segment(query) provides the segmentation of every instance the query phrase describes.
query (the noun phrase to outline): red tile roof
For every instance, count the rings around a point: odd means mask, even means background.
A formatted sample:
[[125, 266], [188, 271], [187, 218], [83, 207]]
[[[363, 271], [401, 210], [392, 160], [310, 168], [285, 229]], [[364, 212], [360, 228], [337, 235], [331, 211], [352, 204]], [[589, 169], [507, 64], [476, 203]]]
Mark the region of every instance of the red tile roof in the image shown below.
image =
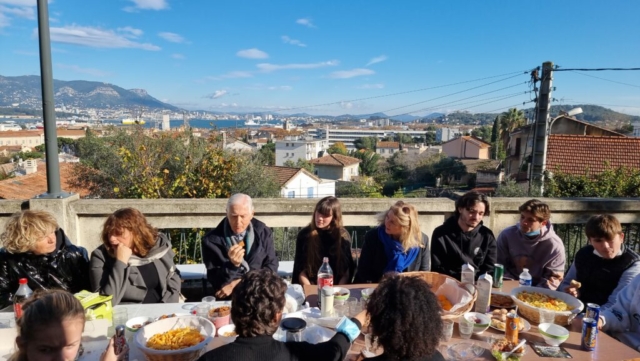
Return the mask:
[[377, 142], [376, 144], [376, 148], [381, 148], [390, 149], [388, 148], [395, 149], [399, 149], [399, 142], [386, 142], [382, 141], [384, 142]]
[[[39, 194], [47, 192], [46, 168], [45, 163], [40, 161], [38, 164], [38, 171], [34, 173], [22, 176], [19, 176], [0, 181], [0, 199], [29, 199], [34, 197]], [[79, 193], [82, 198], [90, 193], [86, 190], [71, 189], [69, 185], [69, 181], [72, 169], [75, 163], [60, 163], [60, 167], [61, 187], [63, 191], [69, 191]]]
[[360, 163], [361, 162], [359, 159], [339, 154], [331, 154], [318, 158], [310, 160], [310, 163], [317, 165], [338, 166], [342, 167]]
[[39, 137], [43, 135], [45, 131], [41, 130], [22, 130], [20, 131], [0, 131], [0, 137], [5, 138], [31, 137]]
[[297, 168], [278, 166], [264, 166], [267, 170], [272, 172], [275, 174], [276, 180], [281, 187], [285, 186], [288, 182], [301, 172], [306, 174], [315, 180], [320, 181], [319, 178], [303, 168]]
[[462, 139], [475, 145], [482, 149], [489, 148], [490, 148], [491, 144], [486, 142], [481, 139], [471, 136], [461, 136], [456, 138], [454, 138], [442, 144], [444, 144]]
[[640, 169], [640, 138], [573, 135], [555, 135], [551, 134], [548, 143], [546, 169], [552, 172], [560, 172], [578, 175], [583, 175], [587, 173], [596, 174], [605, 170], [605, 165], [608, 161], [609, 166], [615, 168], [623, 166]]

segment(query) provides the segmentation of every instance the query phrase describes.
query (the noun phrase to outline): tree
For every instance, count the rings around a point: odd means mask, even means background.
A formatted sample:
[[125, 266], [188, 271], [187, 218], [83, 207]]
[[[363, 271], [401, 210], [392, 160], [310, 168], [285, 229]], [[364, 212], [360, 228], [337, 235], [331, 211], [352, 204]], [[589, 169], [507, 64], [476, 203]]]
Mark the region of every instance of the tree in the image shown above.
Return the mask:
[[40, 152], [35, 151], [28, 151], [24, 152], [20, 152], [16, 153], [13, 157], [14, 161], [18, 161], [20, 159], [24, 160], [33, 159], [40, 159], [44, 158], [44, 154]]
[[504, 183], [499, 185], [496, 190], [495, 197], [524, 197], [528, 196], [527, 188], [523, 186], [518, 185], [518, 184], [513, 178], [507, 178]]
[[627, 168], [623, 166], [614, 168], [607, 165], [604, 171], [598, 174], [593, 175], [589, 172], [583, 175], [573, 175], [559, 171], [554, 172], [551, 177], [545, 177], [546, 181], [545, 188], [545, 196], [550, 197], [600, 197], [604, 198], [611, 197], [640, 197], [640, 169]]
[[383, 197], [381, 193], [382, 188], [372, 177], [361, 176], [357, 181], [351, 182], [340, 182], [336, 184], [336, 197], [355, 198], [381, 198]]
[[373, 151], [362, 149], [364, 150], [353, 151], [350, 155], [361, 160], [359, 166], [360, 174], [367, 176], [372, 176], [378, 173], [379, 167], [379, 163], [381, 156]]
[[502, 158], [499, 158], [500, 148], [500, 142], [498, 141], [499, 137], [500, 127], [500, 116], [496, 116], [495, 120], [494, 120], [490, 139], [492, 146], [492, 159], [500, 159]]
[[484, 126], [473, 129], [471, 132], [471, 135], [481, 139], [488, 142], [492, 137], [492, 127], [490, 126]]
[[354, 145], [357, 150], [368, 150], [375, 151], [375, 147], [377, 143], [378, 139], [375, 137], [364, 137], [356, 139], [355, 138]]
[[443, 157], [434, 165], [433, 169], [433, 173], [436, 177], [441, 179], [442, 185], [449, 185], [456, 177], [460, 177], [466, 174], [466, 167], [459, 160], [452, 158], [447, 157]]
[[231, 193], [243, 193], [255, 198], [276, 197], [280, 197], [280, 187], [277, 181], [275, 174], [267, 170], [261, 162], [259, 157], [244, 155], [238, 159], [238, 167], [237, 171], [233, 176], [233, 182], [231, 188]]
[[299, 159], [294, 163], [292, 160], [288, 160], [282, 164], [286, 167], [295, 168], [303, 168], [310, 172], [310, 173], [314, 174], [315, 169], [313, 164], [306, 160], [301, 158], [297, 158]]
[[336, 154], [347, 155], [348, 153], [347, 149], [344, 143], [342, 142], [336, 142], [326, 150], [330, 154]]
[[517, 110], [517, 108], [512, 108], [505, 112], [500, 115], [500, 122], [499, 127], [500, 137], [502, 141], [503, 149], [508, 149], [509, 136], [511, 132], [520, 127], [526, 125], [526, 119], [522, 110]]
[[265, 165], [275, 165], [275, 143], [274, 143], [269, 140], [257, 153], [259, 155], [261, 163]]
[[394, 140], [402, 144], [410, 144], [414, 143], [414, 140], [410, 135], [401, 133], [397, 133], [394, 137]]

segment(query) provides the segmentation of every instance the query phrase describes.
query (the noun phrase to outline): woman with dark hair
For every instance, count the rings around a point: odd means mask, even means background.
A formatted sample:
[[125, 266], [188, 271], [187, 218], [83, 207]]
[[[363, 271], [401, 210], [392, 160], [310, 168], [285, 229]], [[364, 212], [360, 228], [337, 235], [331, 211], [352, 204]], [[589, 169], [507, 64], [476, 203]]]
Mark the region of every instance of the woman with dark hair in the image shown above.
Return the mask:
[[429, 285], [421, 279], [414, 277], [408, 277], [393, 275], [384, 278], [371, 295], [366, 307], [370, 322], [371, 335], [383, 347], [384, 353], [376, 357], [366, 359], [373, 361], [397, 361], [401, 360], [420, 361], [446, 361], [441, 353], [437, 350], [443, 330], [443, 324], [440, 314], [441, 307], [436, 296], [430, 289]]
[[398, 201], [386, 211], [378, 215], [379, 226], [367, 232], [363, 243], [354, 283], [377, 283], [386, 272], [428, 271], [430, 267], [430, 258], [428, 246], [428, 237], [421, 232], [415, 207], [402, 201]]
[[351, 282], [355, 265], [351, 252], [351, 240], [349, 234], [343, 226], [341, 209], [339, 201], [336, 197], [329, 196], [320, 200], [316, 205], [310, 224], [298, 233], [296, 244], [296, 252], [292, 278], [292, 282], [304, 285], [317, 284], [317, 273], [322, 264], [323, 257], [328, 257], [330, 265], [334, 273], [334, 284], [346, 284]]
[[336, 328], [337, 333], [328, 341], [316, 344], [311, 344], [307, 342], [282, 342], [274, 340], [273, 335], [279, 327], [285, 302], [285, 294], [287, 287], [283, 280], [269, 269], [249, 271], [242, 279], [232, 292], [231, 318], [235, 326], [235, 330], [238, 336], [234, 342], [212, 350], [203, 355], [198, 361], [212, 361], [216, 360], [235, 361], [289, 361], [294, 360], [317, 361], [340, 361], [344, 359], [353, 341], [359, 334], [359, 330], [365, 319], [365, 310], [350, 320], [344, 317]]
[[114, 306], [123, 302], [132, 303], [178, 303], [181, 285], [180, 277], [173, 262], [174, 255], [169, 239], [149, 224], [141, 212], [133, 208], [125, 208], [115, 211], [105, 222], [102, 233], [102, 245], [91, 253], [91, 271], [90, 276], [92, 289], [104, 295], [113, 295], [112, 302]]

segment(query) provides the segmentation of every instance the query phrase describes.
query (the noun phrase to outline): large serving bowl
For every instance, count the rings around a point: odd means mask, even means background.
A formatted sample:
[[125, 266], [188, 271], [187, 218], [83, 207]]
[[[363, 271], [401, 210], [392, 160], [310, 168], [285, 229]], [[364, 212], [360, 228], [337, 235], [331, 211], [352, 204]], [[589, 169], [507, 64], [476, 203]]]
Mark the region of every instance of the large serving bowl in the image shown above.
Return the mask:
[[569, 336], [569, 331], [565, 328], [561, 326], [550, 323], [543, 323], [538, 326], [538, 331], [543, 337], [545, 341], [548, 345], [554, 346], [558, 346], [567, 340]]
[[[168, 318], [154, 322], [138, 330], [134, 340], [140, 351], [144, 354], [146, 359], [150, 361], [193, 361], [198, 359], [215, 334], [215, 326], [208, 320], [204, 318], [195, 316], [182, 316], [176, 317]], [[158, 350], [150, 348], [146, 346], [148, 340], [154, 335], [183, 327], [191, 327], [196, 329], [204, 336], [204, 340], [196, 345], [186, 348], [175, 350]]]
[[413, 272], [404, 272], [399, 274], [399, 276], [412, 277], [420, 278], [428, 284], [433, 292], [435, 293], [441, 285], [445, 283], [447, 279], [451, 279], [455, 283], [457, 287], [464, 290], [470, 294], [471, 296], [468, 302], [454, 311], [444, 311], [440, 314], [442, 319], [455, 320], [465, 313], [471, 311], [476, 300], [477, 296], [477, 290], [472, 285], [464, 284], [452, 277], [442, 274], [434, 272], [418, 271]]
[[555, 323], [561, 325], [569, 325], [573, 319], [583, 310], [584, 306], [582, 302], [576, 298], [566, 293], [537, 287], [524, 286], [515, 288], [511, 292], [511, 297], [518, 307], [518, 312], [524, 317], [530, 321], [535, 323], [539, 323], [539, 316], [540, 308], [529, 304], [517, 298], [517, 295], [522, 292], [534, 292], [547, 295], [563, 301], [573, 309], [570, 311], [554, 311], [555, 315]]

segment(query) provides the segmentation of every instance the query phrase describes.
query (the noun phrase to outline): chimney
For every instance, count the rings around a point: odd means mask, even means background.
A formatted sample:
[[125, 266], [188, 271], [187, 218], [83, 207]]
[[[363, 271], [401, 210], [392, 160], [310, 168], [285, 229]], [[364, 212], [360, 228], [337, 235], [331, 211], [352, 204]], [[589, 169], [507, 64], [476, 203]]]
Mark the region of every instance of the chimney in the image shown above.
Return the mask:
[[37, 160], [31, 159], [24, 161], [23, 163], [23, 167], [25, 171], [25, 174], [31, 174], [37, 172]]

